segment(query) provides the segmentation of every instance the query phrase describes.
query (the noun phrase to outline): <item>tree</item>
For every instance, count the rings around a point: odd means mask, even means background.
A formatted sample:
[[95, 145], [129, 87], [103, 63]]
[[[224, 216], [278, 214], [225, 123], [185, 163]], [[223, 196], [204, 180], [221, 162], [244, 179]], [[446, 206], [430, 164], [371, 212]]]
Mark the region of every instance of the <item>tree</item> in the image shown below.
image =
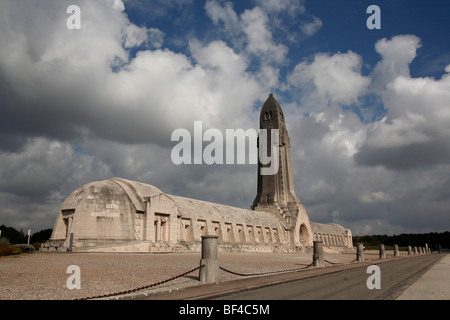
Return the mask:
[[44, 229], [32, 234], [30, 239], [30, 243], [41, 243], [46, 241], [50, 239], [52, 233], [52, 229]]
[[19, 231], [12, 227], [8, 227], [4, 225], [1, 225], [0, 228], [1, 232], [1, 236], [7, 238], [11, 244], [24, 243], [26, 243], [26, 239], [27, 239], [23, 231], [21, 230]]

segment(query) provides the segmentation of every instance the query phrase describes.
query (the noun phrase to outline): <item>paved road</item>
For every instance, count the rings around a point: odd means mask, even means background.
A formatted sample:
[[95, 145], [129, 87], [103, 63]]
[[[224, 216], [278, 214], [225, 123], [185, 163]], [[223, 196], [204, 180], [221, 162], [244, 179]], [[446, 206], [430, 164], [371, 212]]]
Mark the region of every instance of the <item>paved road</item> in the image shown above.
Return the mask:
[[314, 277], [247, 291], [237, 293], [217, 298], [224, 300], [303, 300], [312, 299], [316, 300], [325, 299], [340, 300], [338, 299], [354, 300], [377, 299], [395, 299], [410, 285], [445, 255], [432, 254], [399, 259], [376, 263], [380, 267], [381, 279], [381, 289], [368, 289], [366, 282], [373, 273], [367, 273], [368, 265], [348, 270], [345, 270], [330, 274], [319, 275]]

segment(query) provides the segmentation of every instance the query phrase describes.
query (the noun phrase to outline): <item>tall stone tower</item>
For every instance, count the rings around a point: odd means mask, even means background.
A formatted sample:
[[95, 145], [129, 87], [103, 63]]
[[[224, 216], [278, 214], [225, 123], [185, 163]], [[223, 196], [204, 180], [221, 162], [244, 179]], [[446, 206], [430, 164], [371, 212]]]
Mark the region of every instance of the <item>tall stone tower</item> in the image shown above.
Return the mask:
[[294, 185], [290, 152], [290, 139], [286, 127], [283, 111], [274, 96], [271, 93], [263, 106], [260, 115], [260, 129], [267, 129], [267, 150], [271, 150], [271, 129], [279, 129], [279, 167], [277, 173], [270, 175], [262, 175], [260, 169], [270, 165], [264, 165], [258, 160], [258, 173], [257, 194], [252, 206], [252, 210], [266, 211], [270, 211], [280, 219], [286, 225], [289, 230], [289, 237], [290, 245], [305, 247], [312, 245], [313, 238], [309, 218], [306, 210], [296, 195]]

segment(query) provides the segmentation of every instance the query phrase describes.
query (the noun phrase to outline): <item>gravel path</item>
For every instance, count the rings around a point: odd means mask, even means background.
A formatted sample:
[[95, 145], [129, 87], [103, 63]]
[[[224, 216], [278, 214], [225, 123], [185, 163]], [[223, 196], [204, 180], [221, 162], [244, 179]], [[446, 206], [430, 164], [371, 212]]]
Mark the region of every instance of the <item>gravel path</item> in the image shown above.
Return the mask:
[[[179, 275], [199, 266], [201, 253], [148, 254], [138, 253], [39, 253], [23, 254], [16, 256], [0, 257], [0, 300], [65, 300], [78, 299], [114, 293], [147, 286]], [[277, 271], [283, 271], [302, 268], [312, 262], [312, 254], [292, 253], [219, 253], [219, 265], [228, 270], [239, 273], [248, 274]], [[167, 291], [200, 284], [198, 280], [199, 271], [197, 270], [189, 274], [166, 283], [147, 289], [136, 292], [135, 294], [150, 294], [154, 292]], [[68, 289], [67, 280], [72, 274], [67, 272], [67, 268], [71, 265], [79, 266], [81, 275], [81, 289]], [[344, 263], [352, 261], [355, 257], [354, 253], [346, 254], [326, 254], [325, 259], [338, 263]], [[221, 281], [243, 278], [221, 270]], [[374, 253], [373, 258], [377, 258]]]

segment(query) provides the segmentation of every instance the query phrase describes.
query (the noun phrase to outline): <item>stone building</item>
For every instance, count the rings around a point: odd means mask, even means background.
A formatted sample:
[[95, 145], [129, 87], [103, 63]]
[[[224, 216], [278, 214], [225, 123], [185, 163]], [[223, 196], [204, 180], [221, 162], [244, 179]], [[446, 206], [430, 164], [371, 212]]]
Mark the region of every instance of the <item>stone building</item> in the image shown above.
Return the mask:
[[[277, 173], [269, 175], [261, 175], [261, 169], [265, 166], [259, 163], [258, 172], [257, 194], [250, 209], [244, 209], [167, 194], [156, 187], [151, 185], [119, 178], [114, 178], [102, 181], [91, 182], [73, 191], [63, 203], [57, 216], [51, 239], [43, 246], [42, 250], [51, 250], [66, 251], [70, 246], [75, 251], [116, 252], [171, 252], [192, 250], [199, 251], [202, 235], [218, 235], [220, 250], [251, 251], [279, 251], [310, 250], [314, 240], [322, 240], [326, 249], [344, 249], [353, 247], [351, 231], [337, 224], [323, 224], [310, 222], [307, 211], [295, 194], [290, 154], [290, 142], [282, 110], [275, 98], [271, 94], [262, 107], [260, 118], [260, 128], [269, 130], [278, 129], [279, 135], [279, 167]], [[271, 145], [270, 139], [266, 142]]]

